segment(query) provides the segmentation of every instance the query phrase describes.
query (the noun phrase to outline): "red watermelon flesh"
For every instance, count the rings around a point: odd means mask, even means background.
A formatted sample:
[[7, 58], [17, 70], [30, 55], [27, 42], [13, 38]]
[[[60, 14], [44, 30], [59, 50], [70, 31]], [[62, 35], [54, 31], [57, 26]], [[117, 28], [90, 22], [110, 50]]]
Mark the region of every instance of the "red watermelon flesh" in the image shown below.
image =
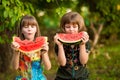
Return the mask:
[[23, 40], [22, 41], [19, 37], [15, 37], [14, 35], [13, 40], [14, 41], [18, 43], [19, 43], [20, 47], [19, 46], [19, 51], [25, 53], [29, 53], [41, 50], [41, 48], [47, 41], [47, 37], [41, 36], [42, 37], [37, 37], [35, 41]]
[[87, 32], [83, 31], [81, 32], [80, 32], [76, 34], [70, 34], [62, 33], [58, 33], [58, 37], [60, 38], [58, 38], [61, 42], [66, 43], [73, 43], [80, 42], [83, 35], [84, 34]]

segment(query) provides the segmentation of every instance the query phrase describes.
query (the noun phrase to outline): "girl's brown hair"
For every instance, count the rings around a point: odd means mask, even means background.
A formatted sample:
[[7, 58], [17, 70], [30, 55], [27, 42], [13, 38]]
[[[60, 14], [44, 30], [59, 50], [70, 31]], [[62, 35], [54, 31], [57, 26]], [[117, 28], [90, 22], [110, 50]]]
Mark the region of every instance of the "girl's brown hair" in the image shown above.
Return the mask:
[[24, 35], [22, 33], [22, 27], [30, 25], [35, 25], [37, 29], [35, 36], [35, 38], [41, 35], [40, 33], [40, 29], [37, 21], [35, 17], [34, 16], [26, 15], [24, 16], [23, 16], [20, 22], [20, 26], [19, 24], [17, 31], [17, 36], [21, 38], [23, 41], [25, 39]]
[[64, 33], [65, 25], [67, 23], [77, 23], [79, 27], [79, 31], [85, 31], [86, 29], [84, 22], [84, 19], [83, 18], [79, 13], [75, 12], [69, 12], [65, 14], [64, 14], [61, 19], [60, 24], [60, 26], [62, 29]]

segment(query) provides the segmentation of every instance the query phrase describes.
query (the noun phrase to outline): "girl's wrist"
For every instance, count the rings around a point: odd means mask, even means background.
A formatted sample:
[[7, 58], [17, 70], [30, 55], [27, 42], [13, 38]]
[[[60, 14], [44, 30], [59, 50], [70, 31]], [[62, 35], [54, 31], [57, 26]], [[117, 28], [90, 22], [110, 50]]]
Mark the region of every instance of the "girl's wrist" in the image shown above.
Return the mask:
[[81, 48], [85, 47], [85, 43], [83, 43], [78, 46]]
[[15, 54], [19, 54], [18, 55], [20, 54], [19, 50], [15, 50]]
[[84, 45], [86, 44], [82, 42], [81, 44], [80, 42], [80, 46], [83, 45]]
[[58, 46], [63, 46], [63, 44], [58, 44]]
[[48, 50], [46, 50], [42, 49], [41, 52], [43, 56], [45, 53], [48, 53]]

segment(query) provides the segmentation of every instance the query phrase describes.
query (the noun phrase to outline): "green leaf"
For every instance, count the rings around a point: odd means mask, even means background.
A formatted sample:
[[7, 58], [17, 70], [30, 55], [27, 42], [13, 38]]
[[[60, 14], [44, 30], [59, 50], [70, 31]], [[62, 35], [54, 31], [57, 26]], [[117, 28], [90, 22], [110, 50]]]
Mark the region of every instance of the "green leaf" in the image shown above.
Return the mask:
[[[17, 21], [16, 18], [17, 17], [13, 17], [11, 20], [11, 26], [14, 26], [15, 22]], [[12, 30], [12, 27], [9, 27], [10, 30]]]
[[4, 14], [4, 18], [7, 18], [8, 16], [8, 11], [5, 10], [3, 14]]
[[4, 39], [0, 36], [0, 43], [5, 43]]
[[1, 25], [0, 28], [0, 32], [4, 31], [4, 25]]
[[8, 14], [9, 14], [9, 17], [12, 18], [14, 16], [13, 11], [12, 9], [11, 9]]
[[48, 3], [52, 1], [51, 0], [47, 0]]

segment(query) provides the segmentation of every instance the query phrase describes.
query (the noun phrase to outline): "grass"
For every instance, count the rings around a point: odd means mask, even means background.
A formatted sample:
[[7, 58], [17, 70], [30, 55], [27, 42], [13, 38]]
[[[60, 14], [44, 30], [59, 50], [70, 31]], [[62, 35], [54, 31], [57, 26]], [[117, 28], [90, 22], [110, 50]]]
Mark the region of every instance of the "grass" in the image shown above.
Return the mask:
[[120, 42], [119, 44], [115, 44], [106, 46], [98, 47], [97, 51], [98, 52], [93, 54], [96, 54], [94, 59], [93, 55], [90, 55], [90, 59], [89, 60], [88, 65], [90, 72], [90, 79], [93, 80], [120, 80], [120, 75], [119, 77], [120, 72], [120, 68], [119, 70], [120, 65], [119, 60], [120, 62], [120, 57], [119, 59], [120, 53], [119, 55], [120, 49]]

